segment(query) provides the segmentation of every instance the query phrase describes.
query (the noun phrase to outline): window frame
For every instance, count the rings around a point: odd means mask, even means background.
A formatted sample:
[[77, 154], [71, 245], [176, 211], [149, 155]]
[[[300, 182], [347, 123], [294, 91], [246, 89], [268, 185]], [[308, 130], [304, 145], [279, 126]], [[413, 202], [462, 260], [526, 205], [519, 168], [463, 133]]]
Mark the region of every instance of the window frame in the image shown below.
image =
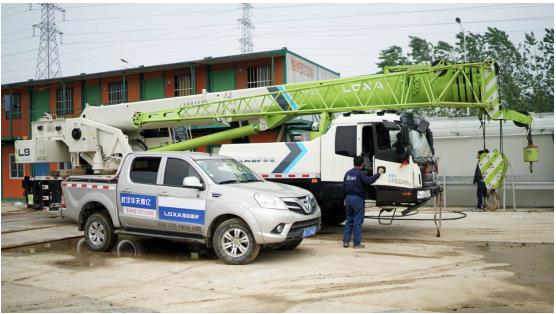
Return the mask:
[[[137, 156], [135, 157], [134, 157], [129, 166], [128, 176], [129, 180], [130, 183], [134, 184], [155, 185], [159, 185], [159, 181], [158, 179], [160, 175], [161, 166], [165, 159], [161, 156]], [[159, 162], [154, 183], [139, 182], [135, 181], [132, 177], [133, 167], [134, 163], [139, 159], [159, 159]]]
[[[271, 66], [267, 64], [263, 64], [265, 65], [261, 65], [249, 66], [247, 68], [247, 88], [254, 88], [261, 87], [272, 86], [272, 75]], [[264, 79], [260, 79], [259, 76], [267, 75]]]
[[[65, 116], [72, 115], [74, 111], [73, 108], [73, 98], [74, 94], [73, 91], [73, 87], [66, 87], [64, 88], [57, 88], [56, 93], [56, 114], [59, 116]], [[65, 95], [62, 95], [64, 92], [65, 89]]]
[[[9, 166], [9, 179], [24, 179], [25, 175], [25, 165], [22, 163], [16, 163], [15, 154], [16, 153], [12, 154], [9, 154], [9, 158], [8, 162]], [[17, 168], [15, 169], [16, 173], [16, 175], [18, 174], [17, 172], [21, 171], [21, 175], [20, 177], [18, 176], [13, 176], [12, 173], [13, 170], [12, 167], [14, 164]], [[21, 168], [21, 170], [19, 168], [20, 166]], [[12, 159], [13, 156], [13, 161]]]
[[[57, 165], [58, 170], [67, 170], [72, 169], [72, 165], [71, 162], [58, 162]], [[69, 165], [69, 168], [65, 167]]]
[[[194, 93], [193, 91], [192, 78], [191, 74], [185, 73], [181, 73], [174, 75], [174, 97], [193, 95]], [[184, 79], [185, 83], [189, 82], [189, 87], [183, 88], [179, 88], [178, 79]], [[180, 91], [185, 91], [185, 93], [181, 94]], [[187, 87], [187, 84], [183, 84], [186, 85]]]
[[[5, 111], [5, 119], [8, 120], [18, 120], [22, 119], [22, 112], [21, 97], [21, 93], [14, 93], [10, 94], [8, 93], [7, 95], [6, 93], [2, 99], [3, 106], [5, 103], [5, 96], [10, 96], [11, 102], [10, 107], [10, 111]], [[17, 99], [18, 101], [16, 102], [13, 100]], [[14, 109], [18, 109], [17, 111]], [[5, 108], [5, 106], [2, 107]]]
[[[125, 81], [121, 80], [123, 81], [112, 82], [108, 83], [108, 104], [110, 105], [124, 103], [128, 102], [129, 97], [128, 96], [128, 82], [126, 79]], [[112, 87], [118, 85], [120, 85], [118, 89], [114, 91], [112, 91]], [[116, 95], [118, 95], [117, 96], [116, 100], [112, 98]], [[122, 99], [122, 93], [124, 94]]]
[[182, 184], [178, 185], [174, 185], [168, 184], [165, 183], [166, 175], [166, 171], [168, 168], [168, 162], [172, 159], [180, 161], [186, 163], [197, 175], [197, 176], [202, 184], [204, 184], [204, 180], [202, 175], [201, 174], [195, 167], [192, 163], [184, 159], [177, 157], [167, 157], [165, 163], [164, 168], [164, 172], [162, 178], [162, 184], [163, 186], [174, 187], [183, 188]]
[[[345, 125], [343, 126], [337, 126], [335, 132], [334, 152], [337, 155], [348, 157], [353, 157], [357, 156], [357, 129], [358, 129], [356, 125]], [[338, 139], [340, 128], [343, 133], [345, 129], [345, 132], [349, 131], [348, 135], [353, 135], [352, 139], [346, 138], [348, 139]], [[342, 144], [346, 146], [350, 144], [349, 150], [339, 150], [339, 144]], [[349, 139], [349, 143], [348, 142]]]

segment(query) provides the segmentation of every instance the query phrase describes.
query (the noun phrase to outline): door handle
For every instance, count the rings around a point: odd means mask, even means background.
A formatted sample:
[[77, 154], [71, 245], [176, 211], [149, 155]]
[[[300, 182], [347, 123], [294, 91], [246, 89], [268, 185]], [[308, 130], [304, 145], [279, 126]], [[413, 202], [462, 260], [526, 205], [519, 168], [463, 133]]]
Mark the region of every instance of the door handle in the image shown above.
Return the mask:
[[169, 196], [169, 193], [167, 192], [159, 192], [158, 195], [161, 196]]
[[127, 188], [127, 189], [122, 190], [122, 192], [127, 193], [133, 193], [131, 189]]

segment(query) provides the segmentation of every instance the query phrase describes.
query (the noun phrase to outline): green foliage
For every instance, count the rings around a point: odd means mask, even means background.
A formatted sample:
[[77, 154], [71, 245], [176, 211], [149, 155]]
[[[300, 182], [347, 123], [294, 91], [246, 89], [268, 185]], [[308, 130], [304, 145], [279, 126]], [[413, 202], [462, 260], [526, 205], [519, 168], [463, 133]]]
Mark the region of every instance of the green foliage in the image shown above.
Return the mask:
[[[378, 67], [383, 70], [385, 66], [394, 65], [431, 63], [442, 58], [449, 62], [464, 62], [464, 54], [468, 62], [480, 62], [494, 59], [499, 65], [498, 79], [500, 98], [503, 106], [516, 110], [522, 110], [531, 112], [554, 112], [554, 29], [545, 29], [545, 33], [542, 39], [536, 39], [533, 33], [525, 33], [524, 40], [516, 46], [509, 38], [507, 33], [497, 28], [489, 27], [485, 33], [465, 33], [465, 51], [464, 47], [464, 34], [460, 32], [455, 37], [455, 47], [444, 41], [433, 44], [422, 38], [414, 36], [409, 37], [409, 51], [406, 55], [400, 46], [392, 46], [380, 52]], [[446, 108], [440, 108], [415, 110], [421, 114], [433, 116], [458, 116], [466, 114], [466, 111]]]
[[402, 47], [398, 46], [392, 46], [388, 48], [381, 51], [378, 59], [382, 61], [376, 64], [381, 70], [383, 72], [385, 66], [389, 66], [402, 65], [408, 64], [407, 58], [403, 56]]

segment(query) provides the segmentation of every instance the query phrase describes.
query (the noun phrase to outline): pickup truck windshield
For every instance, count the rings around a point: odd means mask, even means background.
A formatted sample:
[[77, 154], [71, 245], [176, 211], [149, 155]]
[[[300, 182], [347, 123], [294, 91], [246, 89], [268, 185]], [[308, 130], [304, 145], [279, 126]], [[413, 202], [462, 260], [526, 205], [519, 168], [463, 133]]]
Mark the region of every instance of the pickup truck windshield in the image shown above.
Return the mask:
[[196, 160], [197, 163], [203, 170], [215, 183], [220, 184], [255, 182], [262, 181], [259, 177], [248, 168], [234, 159], [204, 159], [202, 160]]

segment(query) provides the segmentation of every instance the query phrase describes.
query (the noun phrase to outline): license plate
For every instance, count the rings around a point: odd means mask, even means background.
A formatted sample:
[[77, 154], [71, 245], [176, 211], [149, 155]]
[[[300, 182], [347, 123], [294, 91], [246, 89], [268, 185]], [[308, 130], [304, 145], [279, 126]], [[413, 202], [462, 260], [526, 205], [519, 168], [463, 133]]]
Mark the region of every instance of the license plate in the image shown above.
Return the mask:
[[313, 227], [304, 228], [302, 236], [303, 238], [313, 236], [315, 235], [317, 231], [317, 227], [315, 226], [311, 226]]

